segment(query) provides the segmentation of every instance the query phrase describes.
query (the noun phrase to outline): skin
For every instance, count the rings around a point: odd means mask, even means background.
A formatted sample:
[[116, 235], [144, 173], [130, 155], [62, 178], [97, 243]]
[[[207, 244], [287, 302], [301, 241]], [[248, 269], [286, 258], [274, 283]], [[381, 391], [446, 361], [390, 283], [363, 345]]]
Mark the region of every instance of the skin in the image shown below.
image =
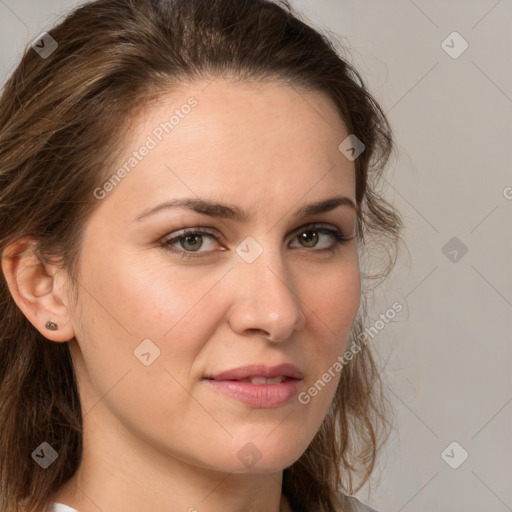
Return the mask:
[[[281, 492], [282, 472], [302, 455], [317, 432], [333, 400], [339, 374], [305, 406], [294, 397], [285, 405], [257, 410], [208, 388], [202, 376], [256, 362], [272, 365], [290, 361], [305, 374], [299, 391], [306, 391], [343, 354], [360, 302], [360, 278], [356, 237], [341, 245], [322, 232], [309, 245], [298, 236], [311, 224], [320, 223], [341, 229], [348, 236], [355, 235], [356, 212], [348, 206], [296, 220], [292, 213], [302, 205], [340, 194], [355, 200], [354, 164], [337, 149], [348, 133], [329, 99], [321, 94], [298, 89], [281, 82], [237, 83], [221, 78], [187, 85], [167, 95], [133, 119], [122, 163], [173, 110], [193, 95], [199, 103], [99, 204], [87, 224], [81, 254], [78, 304], [73, 304], [66, 270], [52, 265], [41, 266], [30, 254], [3, 259], [2, 266], [15, 301], [30, 321], [51, 342], [68, 342], [75, 365], [84, 418], [84, 455], [76, 474], [52, 498], [84, 512], [189, 511], [208, 512], [289, 511]], [[239, 206], [251, 216], [248, 223], [214, 218], [184, 209], [166, 209], [139, 221], [132, 220], [142, 212], [172, 198], [204, 197]], [[174, 242], [177, 252], [197, 247], [204, 257], [185, 259], [161, 246], [163, 239], [184, 228], [208, 227], [223, 238]], [[160, 349], [160, 356], [145, 367], [133, 352], [147, 337]], [[264, 250], [252, 263], [247, 263], [235, 250], [250, 235]], [[248, 469], [236, 455], [247, 442], [255, 444], [262, 458]], [[5, 251], [12, 255], [30, 246], [30, 240], [19, 240]], [[49, 318], [60, 326], [56, 332], [44, 328]], [[317, 252], [332, 245], [336, 252]]]

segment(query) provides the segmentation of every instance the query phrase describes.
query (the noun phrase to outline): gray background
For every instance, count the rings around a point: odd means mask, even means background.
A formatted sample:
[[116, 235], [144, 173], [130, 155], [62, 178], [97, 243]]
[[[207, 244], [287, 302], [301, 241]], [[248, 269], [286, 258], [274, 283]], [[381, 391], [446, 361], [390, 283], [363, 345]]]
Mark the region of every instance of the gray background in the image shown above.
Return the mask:
[[[385, 1], [297, 0], [292, 3], [314, 26], [338, 33], [350, 48], [350, 56], [388, 115], [395, 133], [399, 154], [391, 161], [386, 180], [386, 195], [405, 216], [405, 249], [401, 250], [396, 270], [376, 293], [371, 315], [375, 322], [396, 300], [405, 307], [371, 342], [385, 365], [385, 378], [396, 413], [396, 425], [377, 471], [357, 496], [381, 512], [512, 512], [512, 336], [512, 175], [511, 171], [512, 111], [512, 2], [508, 0], [460, 0], [456, 1], [396, 0]], [[0, 70], [2, 83], [15, 66], [25, 46], [79, 1], [63, 0], [0, 0]], [[463, 40], [450, 34], [455, 31], [468, 43], [468, 49], [456, 58], [450, 57], [462, 49]], [[470, 455], [461, 465], [463, 449]]]

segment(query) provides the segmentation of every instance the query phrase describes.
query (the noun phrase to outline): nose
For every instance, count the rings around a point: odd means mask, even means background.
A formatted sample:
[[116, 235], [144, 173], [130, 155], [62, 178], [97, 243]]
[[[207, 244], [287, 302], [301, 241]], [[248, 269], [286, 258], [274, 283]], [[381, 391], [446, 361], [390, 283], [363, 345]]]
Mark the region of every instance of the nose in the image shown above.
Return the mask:
[[238, 261], [231, 276], [234, 281], [236, 290], [234, 303], [230, 309], [229, 322], [232, 330], [242, 336], [246, 336], [248, 332], [256, 332], [266, 337], [271, 341], [276, 342], [284, 341], [293, 336], [294, 331], [302, 330], [306, 321], [302, 308], [306, 306], [301, 302], [295, 291], [293, 280], [284, 266], [278, 253], [271, 253], [265, 250], [252, 264], [244, 261]]

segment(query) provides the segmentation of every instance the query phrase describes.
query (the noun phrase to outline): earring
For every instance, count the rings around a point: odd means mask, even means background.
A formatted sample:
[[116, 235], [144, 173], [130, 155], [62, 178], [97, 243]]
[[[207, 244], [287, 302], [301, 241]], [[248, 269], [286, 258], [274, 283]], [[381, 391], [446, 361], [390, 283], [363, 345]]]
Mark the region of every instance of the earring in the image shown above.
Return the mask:
[[52, 330], [57, 330], [58, 328], [57, 324], [52, 321], [48, 321], [46, 324], [46, 328]]

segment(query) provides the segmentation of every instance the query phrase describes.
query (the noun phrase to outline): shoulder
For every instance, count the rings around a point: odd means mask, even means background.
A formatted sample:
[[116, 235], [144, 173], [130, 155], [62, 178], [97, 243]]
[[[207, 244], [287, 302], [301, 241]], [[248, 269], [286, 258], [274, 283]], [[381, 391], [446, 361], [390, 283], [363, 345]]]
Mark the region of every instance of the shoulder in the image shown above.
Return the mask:
[[342, 512], [378, 512], [378, 511], [363, 503], [356, 498], [352, 496], [344, 496], [344, 508]]

